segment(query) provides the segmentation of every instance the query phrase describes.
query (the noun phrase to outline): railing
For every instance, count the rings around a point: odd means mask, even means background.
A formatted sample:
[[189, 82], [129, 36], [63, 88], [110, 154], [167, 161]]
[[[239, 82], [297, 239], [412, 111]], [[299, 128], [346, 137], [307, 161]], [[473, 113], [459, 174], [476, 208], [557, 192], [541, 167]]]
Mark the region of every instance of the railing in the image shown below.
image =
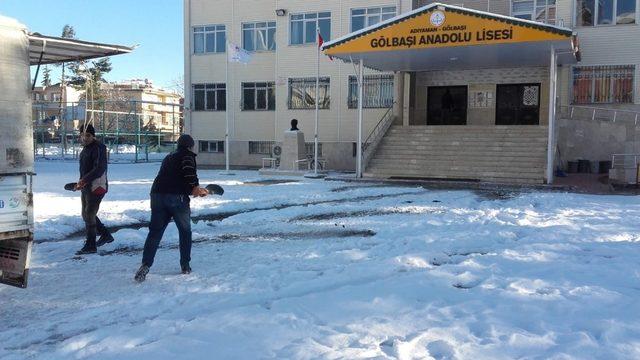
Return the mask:
[[640, 112], [636, 111], [619, 109], [606, 108], [598, 107], [566, 105], [560, 105], [559, 110], [560, 116], [568, 119], [577, 120], [589, 120], [593, 121], [597, 120], [602, 121], [633, 123], [637, 126], [640, 119]]
[[362, 168], [366, 169], [370, 160], [382, 139], [390, 127], [393, 122], [394, 118], [393, 113], [393, 107], [394, 103], [387, 110], [362, 144], [363, 159]]
[[612, 154], [612, 169], [636, 169], [640, 161], [640, 154]]
[[162, 160], [162, 154], [175, 149], [175, 142], [180, 134], [183, 126], [183, 106], [179, 103], [131, 100], [123, 99], [114, 101], [65, 102], [34, 102], [32, 106], [34, 137], [34, 156], [43, 158], [56, 159], [77, 158], [81, 146], [78, 142], [77, 130], [80, 124], [90, 122], [94, 127], [97, 135], [108, 147], [110, 154], [110, 161], [143, 161]]

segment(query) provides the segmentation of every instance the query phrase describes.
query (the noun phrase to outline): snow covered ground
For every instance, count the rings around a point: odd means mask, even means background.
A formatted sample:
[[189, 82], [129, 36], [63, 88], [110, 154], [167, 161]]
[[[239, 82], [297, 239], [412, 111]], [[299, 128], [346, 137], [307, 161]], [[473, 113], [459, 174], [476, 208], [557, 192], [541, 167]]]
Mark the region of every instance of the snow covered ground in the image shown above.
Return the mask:
[[179, 275], [177, 230], [170, 224], [146, 283], [135, 284], [132, 277], [139, 265], [146, 228], [137, 228], [149, 218], [148, 191], [159, 164], [120, 164], [110, 166], [111, 188], [99, 215], [107, 225], [125, 227], [114, 234], [117, 241], [100, 249], [100, 254], [74, 259], [73, 253], [82, 246], [78, 194], [61, 190], [64, 183], [76, 180], [77, 164], [70, 162], [38, 162], [35, 186], [36, 238], [29, 289], [23, 290], [0, 285], [0, 358], [90, 359], [432, 359], [640, 359], [640, 202], [638, 198], [534, 192], [513, 195], [334, 182], [295, 178], [277, 178], [294, 182], [267, 181], [255, 172], [242, 171], [231, 177], [215, 171], [200, 171], [201, 183], [220, 183], [226, 190], [224, 196], [192, 200], [194, 238], [192, 275]]

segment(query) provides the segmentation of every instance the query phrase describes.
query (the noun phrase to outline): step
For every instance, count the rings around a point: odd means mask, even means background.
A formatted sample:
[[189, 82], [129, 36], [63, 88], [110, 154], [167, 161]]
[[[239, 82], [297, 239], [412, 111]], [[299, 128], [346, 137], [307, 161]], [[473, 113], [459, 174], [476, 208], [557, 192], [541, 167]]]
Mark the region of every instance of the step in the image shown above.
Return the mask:
[[504, 155], [515, 157], [521, 156], [542, 157], [546, 157], [546, 149], [519, 149], [499, 147], [483, 148], [442, 148], [424, 147], [409, 149], [401, 147], [382, 147], [373, 155], [377, 156], [380, 154], [390, 154], [404, 156], [418, 157], [437, 156], [441, 155], [446, 156], [452, 156], [463, 157], [472, 155], [483, 156], [500, 157]]
[[[487, 178], [477, 179], [486, 182], [498, 183], [513, 184], [541, 184], [545, 181], [541, 178], [532, 179], [534, 178], [493, 178], [489, 177]], [[389, 174], [375, 173], [365, 172], [364, 175], [365, 177], [374, 178], [380, 178], [403, 177], [393, 174]], [[426, 179], [438, 179], [459, 180], [464, 178], [448, 177], [437, 177], [414, 176], [412, 177], [417, 180]], [[405, 176], [410, 179], [412, 176]]]
[[436, 166], [436, 165], [429, 167], [397, 167], [377, 164], [369, 167], [365, 170], [373, 172], [388, 172], [398, 174], [438, 174], [464, 174], [467, 178], [471, 173], [471, 177], [480, 176], [501, 176], [504, 174], [516, 174], [521, 177], [530, 177], [536, 175], [544, 174], [544, 167], [518, 168], [500, 168], [478, 167], [456, 167]]
[[389, 155], [383, 155], [385, 154], [374, 157], [370, 160], [370, 164], [387, 162], [394, 163], [419, 164], [440, 163], [440, 162], [458, 165], [475, 164], [489, 165], [493, 164], [510, 165], [524, 165], [531, 166], [540, 165], [544, 166], [546, 163], [546, 157], [502, 157], [498, 158], [482, 157], [470, 157], [462, 158], [450, 156], [450, 157], [443, 156], [423, 157], [409, 157]]
[[401, 173], [392, 171], [371, 169], [366, 172], [381, 177], [418, 177], [429, 178], [452, 179], [482, 180], [487, 181], [498, 179], [519, 179], [540, 182], [544, 181], [544, 172], [533, 174], [509, 173], [481, 172], [482, 173], [460, 172], [444, 172], [440, 171], [426, 172], [403, 172]]

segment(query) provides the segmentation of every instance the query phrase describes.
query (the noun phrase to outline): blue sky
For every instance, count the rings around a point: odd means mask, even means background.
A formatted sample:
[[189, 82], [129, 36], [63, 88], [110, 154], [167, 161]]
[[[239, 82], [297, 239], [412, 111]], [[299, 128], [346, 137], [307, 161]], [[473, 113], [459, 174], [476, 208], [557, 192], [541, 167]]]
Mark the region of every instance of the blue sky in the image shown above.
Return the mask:
[[[183, 75], [183, 17], [182, 0], [0, 0], [0, 14], [17, 19], [28, 27], [31, 32], [38, 32], [46, 35], [59, 36], [65, 24], [73, 25], [78, 39], [124, 45], [140, 45], [132, 54], [116, 56], [111, 58], [113, 69], [106, 77], [109, 82], [133, 78], [147, 78], [153, 81], [156, 86], [166, 87]], [[59, 73], [54, 70], [55, 74], [54, 82], [59, 79]]]

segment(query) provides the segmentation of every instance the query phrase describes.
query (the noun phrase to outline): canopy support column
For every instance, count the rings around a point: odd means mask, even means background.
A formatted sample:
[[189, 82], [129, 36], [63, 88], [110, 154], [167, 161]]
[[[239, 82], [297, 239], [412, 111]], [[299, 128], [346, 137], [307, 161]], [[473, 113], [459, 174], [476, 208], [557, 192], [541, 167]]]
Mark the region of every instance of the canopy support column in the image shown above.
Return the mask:
[[555, 153], [555, 127], [556, 105], [557, 62], [556, 52], [554, 47], [551, 47], [550, 55], [549, 82], [549, 102], [548, 125], [548, 138], [547, 161], [546, 178], [548, 184], [553, 184], [553, 176]]
[[362, 131], [363, 109], [363, 61], [361, 58], [359, 61], [358, 84], [358, 118], [357, 141], [357, 154], [356, 165], [356, 178], [362, 178]]

